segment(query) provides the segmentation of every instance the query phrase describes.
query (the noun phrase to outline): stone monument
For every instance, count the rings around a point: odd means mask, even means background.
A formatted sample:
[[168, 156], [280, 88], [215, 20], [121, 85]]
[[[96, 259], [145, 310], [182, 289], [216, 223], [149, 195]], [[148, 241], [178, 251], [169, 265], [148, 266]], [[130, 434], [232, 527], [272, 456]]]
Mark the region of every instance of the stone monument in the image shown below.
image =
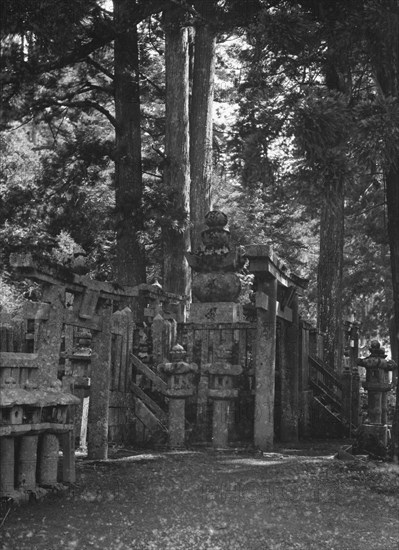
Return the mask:
[[243, 263], [238, 250], [232, 251], [230, 243], [230, 233], [226, 228], [228, 218], [222, 211], [212, 210], [205, 217], [205, 222], [208, 227], [201, 234], [202, 244], [195, 253], [190, 252], [186, 253], [187, 260], [194, 273], [192, 285], [193, 302], [191, 308], [189, 322], [194, 323], [212, 322], [217, 323], [229, 323], [243, 320], [242, 306], [237, 303], [241, 288], [240, 280], [236, 273], [237, 270]]

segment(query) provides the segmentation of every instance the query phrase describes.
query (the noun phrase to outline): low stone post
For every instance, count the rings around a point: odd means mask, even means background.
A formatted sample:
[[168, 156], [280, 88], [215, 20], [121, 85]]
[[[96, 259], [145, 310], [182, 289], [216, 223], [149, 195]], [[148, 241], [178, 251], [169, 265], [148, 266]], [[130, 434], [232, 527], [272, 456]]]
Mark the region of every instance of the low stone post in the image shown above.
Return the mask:
[[186, 352], [181, 345], [177, 344], [172, 348], [171, 355], [171, 362], [165, 362], [158, 365], [158, 371], [166, 376], [168, 387], [164, 394], [169, 398], [168, 420], [169, 446], [172, 448], [179, 448], [184, 446], [185, 442], [185, 404], [188, 397], [192, 396], [194, 392], [193, 381], [193, 375], [198, 369], [197, 365], [193, 363], [190, 364], [185, 361], [186, 356]]
[[15, 439], [11, 437], [2, 437], [0, 440], [0, 497], [12, 494], [14, 490], [14, 480], [15, 472], [14, 468], [15, 458], [14, 443]]
[[353, 421], [352, 401], [353, 393], [352, 386], [353, 382], [352, 371], [350, 363], [349, 351], [346, 349], [343, 356], [343, 360], [341, 376], [342, 390], [342, 408], [344, 416], [348, 421], [349, 425], [349, 436], [351, 436], [351, 432]]
[[49, 433], [44, 433], [41, 440], [39, 460], [39, 484], [45, 486], [51, 486], [56, 485], [57, 481], [58, 461], [59, 447], [59, 441], [56, 435]]
[[238, 396], [238, 390], [233, 387], [234, 376], [239, 376], [242, 372], [242, 367], [239, 365], [232, 365], [226, 361], [226, 350], [222, 347], [215, 351], [215, 360], [212, 364], [204, 365], [204, 372], [208, 372], [210, 379], [208, 397], [213, 400], [212, 437], [212, 445], [216, 448], [226, 448], [228, 445], [228, 437], [229, 415], [231, 402]]
[[18, 461], [18, 469], [17, 476], [19, 488], [25, 490], [31, 490], [35, 489], [36, 485], [37, 450], [38, 442], [38, 435], [31, 435], [27, 436], [23, 436], [20, 443]]
[[309, 387], [309, 336], [311, 325], [307, 322], [301, 319], [300, 328], [299, 353], [299, 362], [300, 366], [299, 379], [300, 403], [299, 430], [299, 436], [302, 438], [310, 437], [311, 432], [310, 425], [312, 392]]

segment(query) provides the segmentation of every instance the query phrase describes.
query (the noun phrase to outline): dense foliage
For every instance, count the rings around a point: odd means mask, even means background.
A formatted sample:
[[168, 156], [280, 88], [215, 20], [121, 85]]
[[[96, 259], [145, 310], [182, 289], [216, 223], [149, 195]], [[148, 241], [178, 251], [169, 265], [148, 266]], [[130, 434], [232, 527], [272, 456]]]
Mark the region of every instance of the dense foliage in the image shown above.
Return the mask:
[[[378, 335], [386, 339], [392, 299], [384, 191], [384, 162], [396, 152], [398, 111], [396, 98], [383, 98], [375, 84], [371, 52], [383, 54], [381, 33], [373, 21], [379, 2], [339, 3], [333, 8], [326, 2], [248, 2], [248, 15], [244, 22], [237, 2], [214, 2], [217, 35], [213, 146], [214, 164], [213, 203], [230, 214], [230, 228], [237, 243], [270, 242], [291, 267], [312, 280], [304, 314], [314, 318], [321, 206], [326, 172], [345, 179], [345, 236], [343, 286], [344, 300], [362, 321], [368, 336]], [[121, 153], [115, 150], [114, 65], [112, 41], [116, 35], [110, 3], [97, 1], [65, 3], [27, 2], [3, 2], [2, 37], [3, 102], [0, 219], [2, 259], [5, 263], [11, 251], [28, 250], [51, 255], [65, 236], [88, 252], [92, 274], [113, 279], [119, 214], [115, 210], [114, 160]], [[143, 225], [137, 237], [146, 250], [147, 279], [151, 281], [162, 276], [162, 226], [179, 227], [182, 222], [173, 208], [173, 198], [163, 184], [165, 120], [164, 30], [160, 12], [173, 4], [166, 1], [138, 2], [126, 26], [138, 24], [143, 190]], [[186, 11], [186, 23], [191, 26], [198, 17], [199, 2]], [[325, 75], [339, 80], [330, 88]], [[388, 24], [381, 14], [377, 21]]]

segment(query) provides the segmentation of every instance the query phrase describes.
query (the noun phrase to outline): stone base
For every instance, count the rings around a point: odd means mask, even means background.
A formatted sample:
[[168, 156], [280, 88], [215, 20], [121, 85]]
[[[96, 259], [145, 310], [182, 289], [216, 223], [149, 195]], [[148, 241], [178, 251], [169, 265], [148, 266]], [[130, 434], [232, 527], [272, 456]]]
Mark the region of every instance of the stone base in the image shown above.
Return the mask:
[[366, 436], [369, 435], [373, 436], [385, 446], [387, 446], [388, 442], [388, 429], [387, 425], [379, 424], [362, 424], [361, 428], [363, 432]]
[[211, 302], [203, 303], [195, 302], [191, 304], [190, 315], [188, 321], [190, 323], [231, 323], [244, 321], [243, 309], [241, 305], [233, 302]]

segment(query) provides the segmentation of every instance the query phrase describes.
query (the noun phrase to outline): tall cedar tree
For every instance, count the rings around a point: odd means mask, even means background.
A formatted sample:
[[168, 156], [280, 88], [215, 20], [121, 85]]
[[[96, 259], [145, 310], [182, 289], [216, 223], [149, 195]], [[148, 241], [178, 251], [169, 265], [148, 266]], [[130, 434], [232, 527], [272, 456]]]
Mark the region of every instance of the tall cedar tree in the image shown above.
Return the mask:
[[[116, 272], [118, 280], [121, 284], [135, 285], [145, 281], [145, 264], [144, 251], [139, 234], [143, 230], [142, 207], [142, 184], [140, 118], [140, 98], [138, 68], [137, 24], [153, 13], [157, 13], [171, 3], [164, 0], [142, 1], [114, 0], [114, 17], [95, 0], [85, 3], [78, 0], [69, 3], [59, 0], [49, 6], [45, 0], [40, 2], [22, 2], [18, 5], [7, 1], [2, 7], [2, 23], [1, 34], [7, 46], [2, 53], [1, 62], [4, 69], [2, 76], [2, 101], [8, 106], [3, 112], [10, 113], [10, 105], [20, 104], [15, 100], [21, 94], [26, 94], [29, 87], [33, 88], [39, 83], [43, 86], [53, 70], [55, 79], [58, 70], [87, 61], [90, 67], [97, 51], [114, 42], [114, 81], [115, 117], [101, 105], [84, 99], [80, 101], [69, 91], [62, 103], [63, 107], [68, 107], [68, 100], [71, 107], [93, 105], [115, 125], [115, 180]], [[35, 107], [43, 111], [49, 105], [55, 104], [48, 93], [47, 103], [43, 100]], [[29, 45], [29, 56], [25, 55], [27, 41]]]
[[188, 294], [190, 281], [188, 264], [184, 254], [189, 248], [189, 210], [190, 176], [189, 153], [189, 83], [188, 30], [184, 23], [184, 13], [177, 6], [166, 10], [164, 15], [165, 33], [166, 106], [165, 154], [164, 171], [164, 184], [168, 197], [168, 201], [176, 219], [173, 224], [164, 224], [163, 229], [163, 286], [166, 291], [175, 292], [179, 294]]
[[143, 185], [142, 177], [141, 146], [139, 70], [139, 56], [138, 51], [137, 28], [134, 22], [126, 27], [126, 23], [133, 20], [136, 4], [130, 0], [113, 0], [116, 36], [114, 43], [114, 57], [115, 123], [115, 178], [116, 224], [117, 237], [116, 244], [116, 267], [117, 277], [120, 284], [133, 286], [146, 281], [146, 277], [144, 247], [140, 241], [140, 233], [143, 229], [142, 205]]
[[[331, 170], [327, 169], [322, 183], [324, 192], [323, 201], [321, 206], [320, 229], [320, 245], [317, 284], [317, 322], [319, 330], [325, 334], [324, 343], [324, 360], [330, 368], [340, 370], [343, 355], [342, 344], [342, 296], [344, 233], [344, 203], [346, 182], [344, 172], [332, 163]], [[325, 25], [327, 33], [327, 50], [324, 65], [325, 84], [329, 92], [347, 95], [348, 91], [345, 86], [346, 80], [340, 76], [346, 70], [342, 68], [336, 41], [338, 35], [334, 31], [335, 21], [325, 21], [330, 16], [335, 16], [334, 12], [326, 13], [326, 1], [320, 1], [317, 6], [318, 15]], [[335, 142], [329, 145], [339, 149], [346, 136], [337, 134]], [[331, 151], [326, 151], [327, 158]]]
[[[399, 2], [395, 0], [390, 0], [378, 6], [383, 16], [379, 27], [369, 33], [369, 43], [371, 59], [381, 94], [386, 101], [394, 100], [396, 104], [399, 100]], [[399, 341], [399, 144], [395, 143], [393, 154], [386, 156], [384, 169], [385, 177], [388, 226], [388, 234], [390, 249], [394, 310], [394, 324], [393, 335]], [[399, 376], [398, 379], [393, 436], [393, 450], [395, 461], [399, 463]]]
[[213, 137], [213, 106], [216, 48], [216, 31], [213, 22], [215, 12], [213, 2], [203, 3], [197, 1], [196, 6], [203, 19], [197, 21], [195, 28], [194, 62], [193, 66], [192, 91], [190, 109], [190, 172], [191, 176], [190, 199], [191, 250], [196, 251], [201, 243], [201, 233], [205, 215], [211, 209], [211, 191], [212, 183], [213, 149], [212, 145]]

